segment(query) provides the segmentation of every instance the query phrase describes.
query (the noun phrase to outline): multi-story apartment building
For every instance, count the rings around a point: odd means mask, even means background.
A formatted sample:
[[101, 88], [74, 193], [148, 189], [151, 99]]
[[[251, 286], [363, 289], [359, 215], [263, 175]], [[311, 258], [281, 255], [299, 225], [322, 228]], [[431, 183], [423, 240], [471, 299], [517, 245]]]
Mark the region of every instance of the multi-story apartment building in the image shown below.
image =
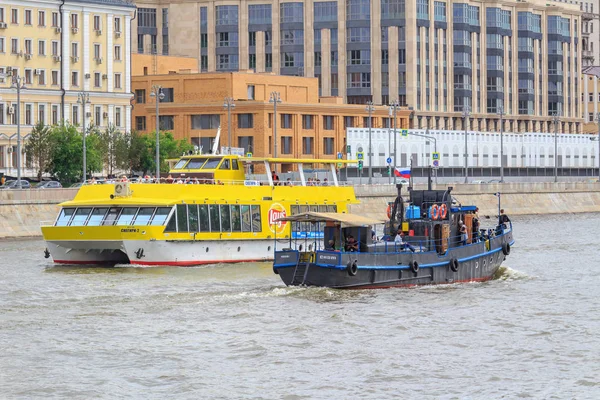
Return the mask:
[[600, 3], [596, 0], [551, 0], [554, 2], [578, 5], [582, 13], [581, 16], [582, 26], [581, 30], [582, 36], [582, 57], [583, 67], [597, 65], [600, 63], [600, 22], [599, 18], [600, 8]]
[[[131, 130], [130, 110], [131, 92], [130, 85], [131, 21], [135, 14], [135, 4], [130, 0], [4, 0], [0, 3], [0, 77], [0, 119], [0, 171], [13, 174], [17, 165], [16, 148], [17, 117], [20, 121], [22, 138], [26, 136], [39, 120], [47, 124], [55, 124], [65, 121], [81, 125], [85, 114], [88, 123], [102, 128], [111, 124], [122, 130]], [[17, 107], [17, 93], [12, 82], [14, 77], [20, 77], [22, 85], [20, 107]], [[77, 103], [80, 92], [89, 93], [89, 104]]]
[[282, 1], [264, 0], [233, 1], [209, 0], [142, 0], [137, 2], [139, 17], [133, 33], [134, 49], [190, 55], [198, 59], [200, 70], [208, 72], [253, 69], [257, 71], [319, 78], [319, 89], [322, 96], [341, 96], [349, 103], [366, 103], [386, 104], [396, 99], [415, 110], [413, 126], [417, 128], [462, 129], [464, 111], [469, 110], [468, 127], [474, 130], [495, 131], [500, 129], [499, 111], [503, 113], [504, 130], [518, 132], [551, 131], [551, 115], [561, 115], [561, 131], [580, 132], [582, 122], [581, 87], [581, 12], [578, 4], [540, 0], [491, 2], [476, 0], [411, 0]]

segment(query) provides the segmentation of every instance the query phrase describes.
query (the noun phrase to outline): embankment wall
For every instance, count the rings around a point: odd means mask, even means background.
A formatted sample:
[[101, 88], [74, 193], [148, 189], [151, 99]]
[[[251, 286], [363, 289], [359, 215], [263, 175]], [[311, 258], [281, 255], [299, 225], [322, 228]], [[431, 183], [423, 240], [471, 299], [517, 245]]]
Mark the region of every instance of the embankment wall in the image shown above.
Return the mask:
[[[546, 214], [600, 212], [600, 184], [596, 183], [508, 183], [501, 184], [459, 184], [454, 186], [452, 194], [460, 203], [478, 205], [481, 215], [497, 215], [498, 202], [494, 193], [501, 192], [502, 206], [509, 215]], [[54, 221], [59, 209], [58, 204], [71, 199], [75, 196], [77, 189], [49, 189], [45, 190], [8, 190], [0, 191], [0, 238], [40, 236], [40, 221]], [[387, 202], [393, 200], [396, 195], [396, 188], [389, 185], [355, 186], [356, 194], [361, 203], [350, 207], [351, 212], [370, 217], [385, 218]], [[417, 185], [414, 189], [424, 189], [426, 185]], [[403, 194], [408, 198], [407, 191], [403, 187]], [[441, 184], [438, 189], [446, 189]]]

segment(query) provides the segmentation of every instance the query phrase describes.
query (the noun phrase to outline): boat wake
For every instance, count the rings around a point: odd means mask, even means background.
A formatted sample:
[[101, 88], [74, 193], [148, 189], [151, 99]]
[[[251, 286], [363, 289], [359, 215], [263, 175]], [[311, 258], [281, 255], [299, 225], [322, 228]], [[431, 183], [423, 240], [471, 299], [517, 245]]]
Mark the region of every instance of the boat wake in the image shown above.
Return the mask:
[[532, 277], [525, 273], [520, 271], [515, 270], [507, 266], [501, 266], [498, 270], [493, 276], [493, 280], [512, 281], [529, 279]]

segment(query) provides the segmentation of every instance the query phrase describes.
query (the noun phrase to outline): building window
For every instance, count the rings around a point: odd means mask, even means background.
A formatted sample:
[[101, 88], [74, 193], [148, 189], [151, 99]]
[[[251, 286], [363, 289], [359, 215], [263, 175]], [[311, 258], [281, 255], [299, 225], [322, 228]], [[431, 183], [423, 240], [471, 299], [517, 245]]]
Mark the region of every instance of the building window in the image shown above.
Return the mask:
[[314, 125], [313, 122], [314, 116], [312, 115], [302, 115], [302, 129], [307, 130], [312, 130]]
[[30, 104], [26, 104], [25, 107], [25, 125], [33, 125], [33, 121], [32, 116], [33, 106]]
[[39, 69], [38, 71], [37, 69], [38, 75], [38, 84], [41, 85], [45, 85], [46, 83], [46, 77], [45, 72], [47, 72], [43, 69]]
[[78, 43], [75, 43], [75, 42], [71, 44], [71, 57], [78, 57]]
[[333, 130], [334, 128], [334, 117], [332, 116], [323, 116], [323, 126], [324, 130]]
[[[370, 20], [370, 0], [347, 0], [346, 7], [347, 20]], [[382, 9], [383, 12], [383, 6]]]
[[120, 127], [121, 127], [121, 116], [122, 112], [121, 111], [121, 107], [116, 107], [115, 110], [115, 126]]
[[242, 129], [246, 129], [253, 128], [253, 114], [238, 114], [238, 128]]
[[284, 24], [285, 23], [303, 23], [303, 2], [295, 2], [293, 3], [280, 3], [280, 23]]
[[156, 8], [138, 8], [138, 28], [156, 28]]
[[59, 54], [59, 42], [57, 41], [52, 41], [52, 56], [58, 56]]
[[142, 34], [138, 34], [138, 52], [139, 54], [143, 54], [144, 50], [144, 35]]
[[249, 24], [272, 24], [272, 11], [271, 4], [257, 4], [255, 5], [248, 5], [248, 14]]
[[78, 125], [79, 123], [79, 108], [77, 105], [73, 105], [72, 108], [72, 122], [74, 125]]
[[201, 72], [206, 72], [208, 69], [208, 56], [206, 55], [202, 55], [201, 58]]
[[30, 39], [26, 39], [25, 42], [25, 54], [31, 55], [32, 53], [33, 55], [32, 46], [32, 40]]
[[58, 105], [52, 105], [52, 109], [51, 122], [53, 125], [57, 125], [58, 123], [59, 113], [59, 109]]
[[5, 38], [1, 37], [0, 38], [0, 53], [5, 53]]
[[281, 30], [280, 41], [280, 45], [302, 45], [304, 42], [304, 30]]
[[11, 54], [17, 54], [19, 51], [19, 45], [18, 47], [19, 42], [18, 39], [11, 39]]
[[71, 76], [71, 85], [77, 87], [79, 86], [79, 76], [78, 71], [72, 71]]
[[303, 154], [313, 154], [313, 146], [314, 138], [310, 137], [303, 137]]
[[32, 11], [30, 10], [25, 10], [25, 25], [32, 25]]
[[25, 69], [25, 84], [32, 84], [32, 70], [30, 69]]
[[41, 104], [38, 104], [38, 122], [45, 123], [46, 119], [45, 118], [45, 105]]
[[370, 43], [370, 28], [360, 27], [351, 27], [347, 29], [347, 43]]
[[291, 129], [292, 127], [292, 115], [290, 114], [281, 114], [281, 128], [286, 129]]
[[55, 12], [52, 12], [52, 27], [58, 27], [59, 25], [59, 13]]
[[247, 99], [250, 100], [254, 100], [255, 98], [255, 85], [248, 85], [247, 88]]
[[[349, 50], [348, 53], [348, 65], [370, 65], [371, 61], [371, 54], [370, 50]], [[383, 50], [386, 51], [388, 50]]]
[[252, 136], [238, 136], [238, 147], [243, 148], [245, 152], [245, 153], [254, 151], [253, 150], [253, 141], [254, 137]]
[[361, 73], [353, 73], [349, 74], [348, 84], [347, 88], [371, 88], [371, 83], [370, 79], [372, 74], [366, 72]]
[[38, 26], [43, 27], [45, 27], [46, 23], [45, 22], [45, 11], [38, 11]]
[[97, 88], [101, 87], [101, 74], [99, 72], [95, 72], [97, 73], [94, 73], [94, 86]]
[[54, 86], [58, 86], [59, 82], [59, 71], [55, 70], [54, 69], [51, 73], [52, 78], [51, 79], [51, 85]]
[[350, 116], [345, 116], [344, 119], [344, 129], [349, 128], [355, 127], [354, 126], [354, 117]]
[[136, 103], [141, 104], [145, 104], [146, 102], [146, 93], [145, 89], [136, 89], [135, 91], [135, 95]]
[[114, 29], [115, 33], [121, 33], [121, 19], [117, 17], [115, 18], [114, 19]]
[[17, 24], [19, 23], [18, 12], [19, 10], [15, 8], [14, 8], [12, 9], [11, 10], [11, 23], [13, 24]]
[[97, 61], [101, 59], [101, 48], [100, 44], [94, 44], [94, 59]]
[[162, 91], [164, 95], [164, 99], [160, 100], [161, 103], [170, 103], [174, 102], [174, 88], [162, 88]]
[[216, 6], [216, 26], [223, 25], [238, 25], [238, 5], [225, 5], [223, 6]]
[[159, 124], [160, 130], [173, 130], [174, 128], [174, 116], [170, 115], [165, 115], [167, 116], [160, 116], [159, 119]]
[[237, 47], [238, 45], [238, 33], [236, 32], [219, 32], [218, 35], [219, 40], [218, 41], [218, 47]]
[[334, 154], [334, 138], [323, 138], [323, 151], [325, 155], [330, 155]]
[[38, 54], [41, 56], [45, 56], [46, 54], [45, 45], [45, 41], [43, 40], [39, 40], [38, 43]]
[[95, 115], [94, 122], [96, 126], [100, 126], [102, 123], [102, 118], [101, 120], [102, 115], [101, 110], [101, 106], [95, 106], [94, 111]]
[[122, 46], [118, 45], [114, 47], [114, 60], [117, 61], [121, 61], [121, 47]]
[[114, 76], [114, 88], [117, 89], [121, 89], [121, 75], [120, 73], [116, 73]]
[[138, 116], [135, 118], [136, 124], [136, 130], [139, 131], [146, 131], [146, 117], [142, 116]]
[[222, 55], [218, 55], [218, 59], [217, 70], [237, 70], [239, 65], [238, 62], [239, 58], [237, 54], [220, 54]]
[[191, 129], [196, 130], [200, 130], [217, 129], [220, 124], [220, 115], [216, 114], [207, 114], [203, 115], [191, 115]]
[[281, 139], [281, 153], [284, 154], [292, 154], [292, 137], [284, 136]]
[[71, 28], [78, 28], [78, 14], [71, 14]]
[[327, 2], [314, 2], [314, 22], [328, 22], [337, 21], [337, 2], [333, 1]]
[[100, 16], [96, 15], [93, 18], [93, 27], [94, 31], [98, 32], [101, 31], [102, 28]]

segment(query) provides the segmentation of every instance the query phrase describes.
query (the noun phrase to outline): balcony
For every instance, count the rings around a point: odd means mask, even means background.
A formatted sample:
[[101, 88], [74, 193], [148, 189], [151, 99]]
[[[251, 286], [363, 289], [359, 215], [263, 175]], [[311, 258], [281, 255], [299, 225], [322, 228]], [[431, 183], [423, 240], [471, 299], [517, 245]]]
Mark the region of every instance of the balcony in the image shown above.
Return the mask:
[[595, 17], [595, 15], [593, 13], [585, 12], [582, 15], [582, 21], [590, 21], [594, 19]]
[[593, 52], [589, 50], [583, 50], [582, 53], [582, 58], [585, 60], [593, 60], [594, 58]]

